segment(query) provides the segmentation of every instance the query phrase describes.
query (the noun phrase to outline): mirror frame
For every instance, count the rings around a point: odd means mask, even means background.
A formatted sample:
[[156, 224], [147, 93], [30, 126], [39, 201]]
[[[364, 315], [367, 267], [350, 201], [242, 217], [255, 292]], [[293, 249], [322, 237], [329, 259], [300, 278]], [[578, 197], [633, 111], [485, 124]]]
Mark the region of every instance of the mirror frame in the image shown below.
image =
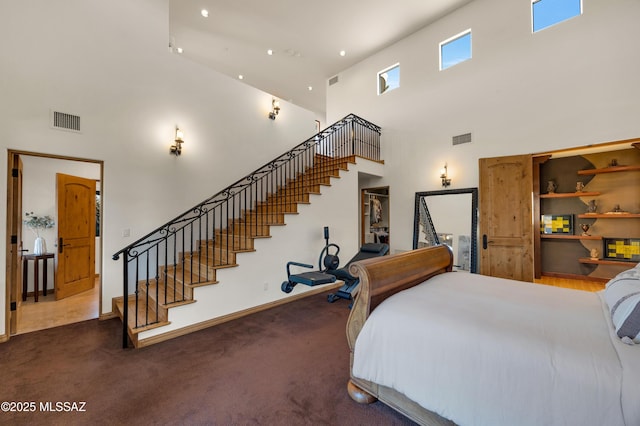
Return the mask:
[[[471, 247], [470, 273], [478, 273], [478, 253], [477, 249], [478, 245], [477, 241], [478, 231], [478, 188], [464, 188], [462, 189], [443, 190], [415, 192], [414, 217], [413, 244], [413, 249], [418, 248], [420, 216], [420, 202], [422, 198], [431, 196], [446, 195], [471, 194]], [[430, 223], [434, 235], [437, 235], [437, 233], [430, 216], [428, 209], [428, 203], [426, 213]]]

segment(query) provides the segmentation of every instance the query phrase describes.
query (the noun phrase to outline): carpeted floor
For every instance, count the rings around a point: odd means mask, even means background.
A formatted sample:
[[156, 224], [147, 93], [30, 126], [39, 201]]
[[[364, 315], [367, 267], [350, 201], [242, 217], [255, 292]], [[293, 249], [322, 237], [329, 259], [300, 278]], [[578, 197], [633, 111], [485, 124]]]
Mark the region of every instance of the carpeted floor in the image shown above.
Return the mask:
[[[0, 424], [23, 425], [118, 425], [122, 424], [141, 425], [159, 424], [212, 425], [410, 425], [414, 423], [379, 402], [366, 406], [355, 403], [347, 394], [349, 355], [344, 331], [349, 311], [346, 301], [340, 300], [332, 304], [326, 303], [326, 294], [320, 294], [143, 349], [121, 349], [121, 324], [119, 320], [98, 321], [94, 320], [16, 336], [0, 346], [0, 367], [4, 375], [0, 387], [0, 401], [10, 401], [25, 403], [29, 412], [0, 412]], [[53, 408], [61, 411], [43, 411], [49, 401]], [[82, 407], [84, 411], [64, 411]]]

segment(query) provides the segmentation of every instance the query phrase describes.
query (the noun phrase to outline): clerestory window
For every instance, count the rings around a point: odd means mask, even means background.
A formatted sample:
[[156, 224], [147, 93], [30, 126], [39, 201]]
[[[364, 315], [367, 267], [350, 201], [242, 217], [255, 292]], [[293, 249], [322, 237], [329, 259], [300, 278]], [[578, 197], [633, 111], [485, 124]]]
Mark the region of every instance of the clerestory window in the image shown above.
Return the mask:
[[400, 87], [400, 64], [398, 63], [379, 72], [378, 71], [377, 77], [378, 75], [377, 81], [378, 95], [382, 94]]
[[532, 29], [534, 33], [548, 27], [582, 14], [582, 0], [531, 0]]
[[440, 70], [443, 70], [470, 59], [472, 56], [471, 33], [471, 28], [444, 41], [439, 44]]

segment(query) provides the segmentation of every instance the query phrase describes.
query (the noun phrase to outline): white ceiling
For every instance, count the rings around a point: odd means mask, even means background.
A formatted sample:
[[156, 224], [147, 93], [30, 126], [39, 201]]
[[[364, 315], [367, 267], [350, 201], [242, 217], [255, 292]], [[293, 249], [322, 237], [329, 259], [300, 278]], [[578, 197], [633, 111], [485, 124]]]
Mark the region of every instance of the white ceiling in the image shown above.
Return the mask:
[[[170, 27], [171, 43], [174, 49], [183, 48], [181, 55], [235, 78], [243, 74], [243, 82], [280, 98], [321, 114], [325, 112], [326, 81], [341, 71], [431, 23], [472, 0], [319, 0], [170, 0]], [[203, 8], [209, 10], [209, 18], [204, 18], [200, 12]], [[273, 50], [272, 57], [267, 54], [268, 48]], [[342, 49], [347, 53], [344, 57], [339, 54]]]

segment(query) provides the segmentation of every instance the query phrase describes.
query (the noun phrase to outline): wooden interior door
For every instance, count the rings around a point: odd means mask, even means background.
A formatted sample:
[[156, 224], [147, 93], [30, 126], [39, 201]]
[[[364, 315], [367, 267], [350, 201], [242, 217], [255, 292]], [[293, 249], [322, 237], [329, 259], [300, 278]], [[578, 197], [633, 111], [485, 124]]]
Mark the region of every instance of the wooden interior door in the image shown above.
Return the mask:
[[521, 155], [504, 157], [479, 159], [479, 189], [481, 251], [481, 274], [532, 282], [533, 278], [534, 265], [532, 192], [533, 188], [533, 164], [531, 155]]
[[58, 250], [58, 261], [56, 273], [56, 300], [71, 296], [92, 289], [95, 283], [95, 231], [96, 209], [96, 185], [94, 180], [57, 173], [56, 177], [57, 183]]
[[22, 298], [22, 226], [22, 175], [23, 171], [22, 162], [18, 154], [13, 152], [9, 152], [9, 169], [7, 207], [7, 258], [6, 262], [7, 268], [7, 288], [9, 305], [6, 310], [6, 320], [5, 324], [9, 324], [9, 330], [10, 334], [15, 334], [17, 330], [17, 316], [20, 306]]

